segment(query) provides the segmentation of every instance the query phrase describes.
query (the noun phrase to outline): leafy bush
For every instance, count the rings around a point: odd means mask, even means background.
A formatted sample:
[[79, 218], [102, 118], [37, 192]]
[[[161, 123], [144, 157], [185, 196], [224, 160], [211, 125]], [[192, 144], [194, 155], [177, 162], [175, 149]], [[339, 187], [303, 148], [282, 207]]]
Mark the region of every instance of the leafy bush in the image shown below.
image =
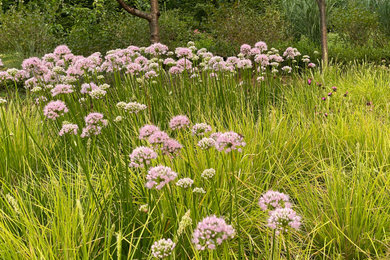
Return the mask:
[[381, 43], [380, 39], [383, 38], [383, 34], [380, 31], [380, 26], [377, 15], [369, 10], [359, 5], [355, 4], [351, 4], [346, 8], [338, 8], [333, 11], [331, 18], [332, 24], [336, 32], [337, 32], [346, 40], [350, 42], [355, 45], [365, 45], [370, 43]]
[[245, 8], [238, 4], [234, 6], [222, 6], [214, 12], [214, 20], [210, 22], [210, 30], [214, 35], [216, 42], [217, 53], [226, 56], [230, 55], [238, 50], [240, 45], [246, 43], [252, 45], [260, 39], [268, 43], [273, 44], [287, 39], [287, 24], [279, 11], [271, 7], [267, 8], [264, 14], [260, 14], [251, 9]]
[[25, 56], [39, 55], [49, 51], [58, 44], [58, 41], [49, 22], [49, 18], [45, 16], [42, 12], [35, 10], [31, 10], [23, 7], [19, 9], [12, 8], [4, 14], [0, 14], [0, 52], [18, 52]]

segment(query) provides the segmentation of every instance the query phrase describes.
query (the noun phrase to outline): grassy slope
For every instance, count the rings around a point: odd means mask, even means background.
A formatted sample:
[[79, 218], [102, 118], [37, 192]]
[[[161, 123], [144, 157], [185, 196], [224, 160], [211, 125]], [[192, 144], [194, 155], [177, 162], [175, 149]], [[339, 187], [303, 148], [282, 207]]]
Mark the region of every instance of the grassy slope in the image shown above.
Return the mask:
[[[150, 88], [147, 96], [128, 82], [121, 81], [122, 91], [111, 91], [110, 101], [97, 107], [111, 120], [119, 114], [114, 105], [118, 100], [128, 100], [130, 95], [153, 108], [148, 115], [125, 119], [122, 123], [115, 123], [98, 139], [88, 143], [78, 139], [62, 140], [42, 122], [40, 112], [30, 105], [28, 97], [21, 106], [18, 100], [11, 101], [3, 111], [0, 132], [0, 165], [3, 193], [13, 195], [16, 206], [2, 195], [0, 203], [0, 258], [7, 259], [65, 258], [116, 258], [118, 250], [128, 257], [147, 257], [152, 243], [162, 237], [177, 238], [176, 259], [185, 259], [186, 255], [207, 259], [207, 254], [197, 254], [190, 244], [191, 230], [178, 239], [174, 234], [181, 216], [190, 208], [194, 224], [209, 214], [223, 215], [235, 226], [235, 218], [229, 219], [233, 204], [230, 190], [233, 177], [238, 183], [239, 216], [242, 228], [237, 237], [211, 257], [225, 259], [237, 258], [238, 238], [243, 242], [246, 256], [256, 259], [264, 259], [270, 256], [272, 232], [265, 227], [267, 216], [257, 205], [259, 196], [270, 188], [289, 194], [295, 205], [294, 209], [303, 217], [303, 229], [279, 241], [278, 255], [285, 255], [283, 243], [287, 243], [291, 253], [298, 259], [357, 259], [390, 257], [390, 205], [390, 179], [388, 175], [390, 159], [389, 85], [390, 81], [389, 71], [365, 65], [357, 66], [352, 65], [345, 69], [333, 67], [323, 76], [316, 74], [312, 85], [308, 86], [305, 79], [295, 79], [280, 88], [272, 106], [260, 106], [255, 99], [248, 103], [239, 93], [237, 85], [225, 85], [223, 95], [215, 89], [192, 89], [177, 96], [158, 87]], [[243, 134], [248, 144], [243, 153], [233, 157], [213, 151], [205, 152], [194, 148], [195, 139], [181, 135], [175, 137], [186, 147], [179, 160], [159, 161], [172, 167], [182, 177], [193, 177], [196, 185], [204, 187], [208, 192], [205, 196], [177, 189], [152, 192], [151, 214], [147, 215], [137, 211], [140, 205], [148, 202], [147, 194], [139, 179], [144, 173], [127, 170], [128, 155], [135, 146], [141, 144], [136, 138], [138, 128], [149, 120], [165, 129], [170, 116], [186, 113], [193, 122], [207, 122], [219, 130], [232, 130]], [[213, 183], [203, 182], [199, 176], [204, 168], [216, 168], [217, 174]], [[320, 99], [331, 91], [331, 86], [337, 86], [337, 92], [325, 101]], [[265, 107], [260, 116], [252, 111], [253, 106]], [[325, 88], [318, 87], [314, 82], [321, 82]], [[234, 161], [235, 175], [231, 174]], [[90, 183], [94, 188], [94, 194], [90, 188]]]

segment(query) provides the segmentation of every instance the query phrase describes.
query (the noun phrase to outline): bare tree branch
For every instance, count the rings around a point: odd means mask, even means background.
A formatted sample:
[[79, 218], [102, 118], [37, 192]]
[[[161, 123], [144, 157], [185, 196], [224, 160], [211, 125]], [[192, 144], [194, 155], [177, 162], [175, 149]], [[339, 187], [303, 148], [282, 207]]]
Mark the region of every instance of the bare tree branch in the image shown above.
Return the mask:
[[131, 14], [136, 16], [147, 20], [150, 21], [152, 18], [151, 14], [144, 12], [135, 8], [131, 7], [128, 5], [122, 0], [117, 0], [117, 1], [121, 6], [124, 9]]

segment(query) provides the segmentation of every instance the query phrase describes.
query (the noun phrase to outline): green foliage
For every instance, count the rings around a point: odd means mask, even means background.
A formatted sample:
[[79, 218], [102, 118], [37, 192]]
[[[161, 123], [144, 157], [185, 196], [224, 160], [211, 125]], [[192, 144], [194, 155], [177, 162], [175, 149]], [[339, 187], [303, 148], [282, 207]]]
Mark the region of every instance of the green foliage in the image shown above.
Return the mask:
[[210, 23], [209, 28], [215, 39], [217, 53], [221, 55], [228, 56], [236, 53], [240, 46], [245, 43], [254, 45], [253, 44], [260, 40], [265, 41], [270, 44], [274, 44], [278, 42], [286, 40], [288, 37], [286, 33], [287, 29], [287, 25], [281, 13], [277, 10], [271, 7], [267, 8], [264, 14], [260, 14], [239, 4], [232, 7], [228, 5], [222, 6], [213, 13], [213, 19]]
[[21, 53], [25, 56], [43, 54], [54, 47], [59, 43], [58, 42], [55, 36], [54, 29], [50, 23], [50, 18], [46, 17], [38, 10], [32, 10], [23, 8], [21, 9], [12, 9], [5, 13], [0, 15], [0, 52], [17, 52]]
[[370, 42], [375, 44], [382, 43], [383, 37], [381, 37], [380, 26], [377, 14], [357, 4], [351, 4], [344, 8], [336, 8], [333, 12], [331, 18], [330, 16], [331, 23], [335, 31], [341, 35], [346, 41], [350, 42], [355, 45], [366, 45], [370, 43]]

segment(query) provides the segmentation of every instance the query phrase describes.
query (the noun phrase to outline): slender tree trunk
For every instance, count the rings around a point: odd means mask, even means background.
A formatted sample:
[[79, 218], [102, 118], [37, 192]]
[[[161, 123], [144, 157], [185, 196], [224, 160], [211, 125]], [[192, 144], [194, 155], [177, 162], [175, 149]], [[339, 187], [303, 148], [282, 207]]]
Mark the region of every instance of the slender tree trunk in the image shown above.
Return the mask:
[[320, 27], [321, 39], [322, 57], [323, 67], [327, 67], [328, 63], [328, 55], [327, 36], [326, 16], [326, 0], [316, 0], [319, 8], [320, 16]]
[[155, 43], [160, 41], [160, 36], [158, 20], [160, 15], [158, 4], [158, 0], [151, 0], [151, 19], [149, 20], [150, 34], [150, 39], [151, 43]]
[[151, 9], [150, 13], [147, 13], [132, 7], [128, 5], [123, 1], [125, 0], [117, 0], [121, 7], [129, 13], [135, 16], [145, 19], [149, 22], [150, 34], [150, 39], [151, 43], [155, 43], [160, 41], [160, 37], [158, 20], [160, 15], [158, 3], [158, 0], [150, 0]]

